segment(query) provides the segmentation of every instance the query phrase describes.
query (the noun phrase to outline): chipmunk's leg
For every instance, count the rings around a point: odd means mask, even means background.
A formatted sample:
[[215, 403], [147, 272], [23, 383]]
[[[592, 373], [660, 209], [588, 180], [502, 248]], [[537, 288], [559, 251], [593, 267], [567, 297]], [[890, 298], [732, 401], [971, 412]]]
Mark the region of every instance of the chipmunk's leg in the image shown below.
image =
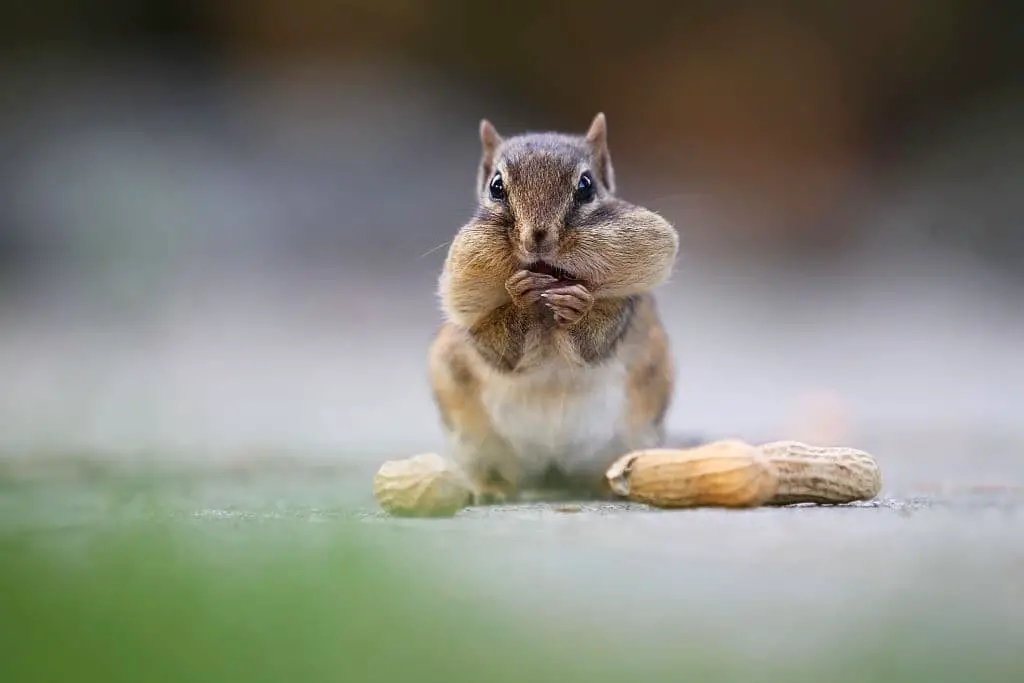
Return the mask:
[[453, 459], [460, 467], [474, 486], [474, 497], [476, 504], [511, 502], [518, 497], [521, 474], [519, 459], [507, 442], [496, 432], [481, 400], [479, 379], [474, 370], [474, 364], [464, 338], [449, 324], [442, 328], [431, 347], [429, 358], [429, 369], [434, 399], [446, 434]]
[[627, 401], [624, 430], [624, 441], [630, 450], [658, 447], [664, 444], [666, 439], [665, 418], [670, 407], [675, 387], [675, 368], [667, 336], [662, 326], [652, 297], [640, 297], [629, 336], [639, 342], [632, 346], [642, 351], [630, 357], [627, 366], [628, 373], [626, 385]]
[[470, 429], [454, 429], [448, 432], [449, 442], [453, 458], [472, 483], [474, 504], [479, 505], [512, 503], [518, 500], [520, 491], [518, 461], [516, 455], [503, 440], [492, 434], [486, 437]]

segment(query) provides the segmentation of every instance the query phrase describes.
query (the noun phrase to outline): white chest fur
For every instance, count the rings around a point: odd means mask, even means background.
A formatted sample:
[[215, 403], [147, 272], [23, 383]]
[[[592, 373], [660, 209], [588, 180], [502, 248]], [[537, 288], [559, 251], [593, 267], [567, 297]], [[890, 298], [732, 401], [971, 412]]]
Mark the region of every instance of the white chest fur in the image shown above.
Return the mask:
[[622, 363], [613, 362], [603, 366], [583, 368], [555, 367], [541, 368], [524, 376], [495, 375], [485, 385], [482, 400], [496, 430], [516, 452], [525, 473], [540, 474], [552, 463], [570, 471], [596, 464], [617, 448], [618, 438], [624, 427], [627, 411], [626, 370]]

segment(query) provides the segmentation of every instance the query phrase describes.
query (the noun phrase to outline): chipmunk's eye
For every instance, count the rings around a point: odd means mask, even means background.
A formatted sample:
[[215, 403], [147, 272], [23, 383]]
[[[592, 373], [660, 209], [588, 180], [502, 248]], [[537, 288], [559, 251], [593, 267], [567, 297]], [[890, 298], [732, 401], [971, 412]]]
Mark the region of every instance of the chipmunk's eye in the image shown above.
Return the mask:
[[583, 203], [589, 202], [595, 197], [596, 189], [590, 172], [584, 172], [579, 179], [575, 193], [575, 197], [576, 201]]
[[496, 172], [492, 178], [489, 185], [490, 198], [495, 201], [504, 201], [506, 195], [502, 176], [500, 172]]

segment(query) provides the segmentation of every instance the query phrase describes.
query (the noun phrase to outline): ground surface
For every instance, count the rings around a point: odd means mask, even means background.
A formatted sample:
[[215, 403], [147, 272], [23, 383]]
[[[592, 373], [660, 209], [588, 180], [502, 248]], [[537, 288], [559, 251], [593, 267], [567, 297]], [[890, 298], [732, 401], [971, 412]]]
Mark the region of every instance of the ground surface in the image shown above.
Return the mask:
[[[425, 680], [478, 680], [480, 662], [463, 671], [460, 660], [485, 647], [508, 656], [509, 638], [527, 639], [497, 679], [519, 680], [542, 653], [554, 648], [550, 680], [572, 680], [581, 656], [589, 662], [591, 680], [612, 680], [612, 671], [693, 674], [712, 670], [716, 680], [775, 680], [802, 674], [825, 680], [1020, 680], [1024, 665], [1017, 652], [1024, 629], [1024, 492], [1008, 486], [938, 490], [915, 496], [890, 493], [863, 505], [748, 510], [656, 511], [632, 504], [529, 505], [466, 509], [450, 520], [392, 519], [377, 510], [367, 490], [372, 468], [311, 468], [295, 464], [196, 474], [124, 476], [100, 467], [37, 478], [7, 478], [0, 492], [3, 551], [33, 577], [8, 588], [24, 592], [0, 621], [19, 651], [32, 652], [34, 639], [46, 639], [59, 655], [63, 630], [38, 627], [47, 610], [79, 619], [85, 632], [109, 618], [120, 624], [163, 622], [176, 610], [213, 640], [241, 636], [239, 623], [199, 624], [195, 615], [211, 609], [230, 614], [248, 604], [248, 619], [264, 620], [271, 630], [309, 615], [289, 612], [313, 600], [332, 605], [317, 627], [318, 636], [268, 659], [271, 669], [290, 657], [312, 658], [312, 680], [338, 670], [322, 630], [373, 629], [377, 609], [406, 610], [409, 618], [448, 623], [468, 644], [446, 655], [457, 674], [424, 669], [412, 658], [398, 675]], [[119, 653], [127, 642], [156, 649], [155, 659], [172, 657], [160, 630], [116, 643], [113, 629], [97, 656], [117, 662], [108, 681], [151, 673], [154, 661], [124, 659]], [[247, 654], [218, 650], [216, 657], [193, 641], [192, 668], [178, 673], [206, 681], [220, 667], [257, 667]], [[346, 575], [361, 553], [396, 575], [397, 584], [436, 605], [414, 609], [403, 603], [376, 573], [354, 579]], [[246, 594], [230, 579], [276, 563], [291, 567], [278, 578], [257, 579]], [[40, 680], [45, 669], [15, 657], [12, 681]], [[470, 625], [476, 618], [495, 619], [511, 632], [475, 631]], [[367, 590], [380, 602], [352, 611], [351, 597]], [[103, 612], [123, 600], [134, 606], [128, 615]], [[408, 646], [392, 639], [390, 657], [406, 657]], [[427, 638], [395, 635], [390, 618], [378, 638]], [[352, 538], [356, 548], [339, 554], [335, 545]], [[363, 676], [378, 666], [370, 658], [357, 667]], [[250, 614], [261, 600], [268, 603], [264, 614]], [[183, 580], [200, 588], [175, 588]], [[119, 543], [130, 560], [116, 554]]]
[[[468, 509], [447, 520], [391, 520], [373, 505], [370, 480], [381, 460], [441, 447], [425, 379], [423, 351], [436, 322], [428, 263], [415, 284], [378, 282], [371, 300], [350, 286], [313, 296], [307, 286], [261, 293], [262, 307], [232, 304], [230, 290], [183, 301], [163, 317], [128, 327], [60, 314], [26, 316], [3, 326], [0, 486], [0, 596], [0, 639], [21, 656], [0, 658], [0, 680], [299, 680], [641, 680], [837, 680], [1024, 681], [1024, 436], [1017, 419], [1024, 382], [1018, 300], [991, 292], [972, 298], [970, 279], [957, 283], [924, 274], [884, 282], [867, 276], [773, 285], [699, 271], [666, 289], [663, 306], [680, 362], [681, 389], [669, 418], [674, 430], [716, 437], [837, 439], [875, 454], [884, 474], [881, 500], [858, 506], [664, 512], [627, 505], [582, 506], [576, 511], [544, 505]], [[800, 414], [801, 396], [821, 388], [843, 399], [839, 416]]]

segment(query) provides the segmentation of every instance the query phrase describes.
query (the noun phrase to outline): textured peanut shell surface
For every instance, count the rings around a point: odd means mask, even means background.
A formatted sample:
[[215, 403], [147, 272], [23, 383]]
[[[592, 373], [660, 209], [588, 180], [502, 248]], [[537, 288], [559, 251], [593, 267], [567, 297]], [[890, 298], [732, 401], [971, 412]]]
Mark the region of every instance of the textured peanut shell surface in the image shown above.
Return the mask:
[[391, 514], [399, 516], [428, 517], [451, 517], [460, 509], [470, 504], [472, 497], [472, 488], [460, 470], [453, 463], [434, 453], [423, 453], [410, 458], [385, 462], [379, 469], [374, 478], [374, 495], [382, 509]]
[[638, 502], [665, 508], [714, 507], [743, 508], [763, 505], [773, 498], [777, 491], [776, 473], [759, 448], [737, 440], [724, 440], [689, 449], [651, 449], [632, 452], [617, 460], [605, 473], [612, 490], [617, 494]]
[[840, 504], [873, 499], [880, 493], [882, 484], [881, 473], [874, 458], [864, 451], [845, 447], [815, 447], [796, 441], [778, 441], [762, 445], [760, 449], [777, 472], [778, 490], [768, 504], [781, 505], [803, 503]]

